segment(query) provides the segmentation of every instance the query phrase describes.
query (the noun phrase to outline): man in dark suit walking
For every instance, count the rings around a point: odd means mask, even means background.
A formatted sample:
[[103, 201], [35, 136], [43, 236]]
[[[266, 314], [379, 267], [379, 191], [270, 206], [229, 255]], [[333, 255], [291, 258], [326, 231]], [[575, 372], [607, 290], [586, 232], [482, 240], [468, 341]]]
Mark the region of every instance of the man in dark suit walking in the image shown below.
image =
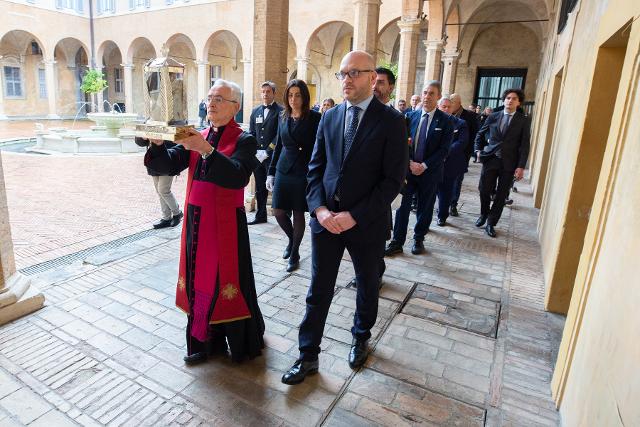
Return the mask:
[[274, 101], [276, 86], [273, 82], [267, 81], [261, 84], [261, 96], [263, 104], [253, 109], [250, 119], [250, 133], [256, 138], [258, 146], [256, 156], [260, 163], [254, 172], [254, 176], [256, 188], [256, 194], [257, 210], [254, 219], [247, 224], [251, 225], [258, 224], [267, 222], [267, 211], [266, 206], [268, 195], [266, 184], [268, 169], [271, 160], [271, 156], [275, 147], [279, 117], [283, 107], [278, 104]]
[[403, 182], [408, 160], [406, 125], [403, 116], [394, 109], [384, 105], [373, 96], [372, 89], [376, 77], [374, 58], [365, 51], [353, 51], [344, 56], [337, 77], [341, 82], [345, 102], [326, 112], [321, 119], [307, 178], [307, 203], [312, 216], [312, 278], [306, 301], [306, 314], [300, 326], [299, 337], [300, 359], [281, 377], [284, 384], [298, 384], [308, 375], [317, 372], [321, 341], [326, 320], [333, 296], [337, 274], [345, 248], [349, 251], [354, 266], [357, 284], [356, 310], [352, 330], [353, 340], [348, 359], [351, 369], [358, 369], [365, 363], [368, 353], [367, 344], [377, 317], [380, 267], [389, 225], [389, 206], [399, 192]]
[[[488, 116], [478, 133], [475, 140], [475, 150], [478, 160], [483, 164], [479, 184], [479, 188], [481, 204], [481, 214], [476, 223], [477, 228], [485, 226], [486, 233], [491, 237], [496, 237], [495, 227], [501, 216], [507, 195], [514, 177], [518, 180], [522, 179], [529, 152], [530, 142], [530, 120], [518, 108], [524, 101], [524, 92], [519, 89], [506, 89], [502, 95], [504, 110], [495, 112]], [[491, 206], [491, 194], [498, 182], [494, 201]]]
[[454, 93], [450, 95], [451, 105], [451, 114], [457, 118], [465, 121], [467, 126], [468, 134], [468, 142], [464, 149], [467, 161], [467, 165], [464, 170], [455, 179], [455, 180], [449, 213], [456, 218], [459, 214], [457, 208], [458, 202], [465, 173], [468, 171], [468, 164], [470, 160], [474, 155], [474, 146], [475, 138], [480, 126], [479, 120], [479, 116], [474, 112], [463, 108], [460, 95]]
[[396, 210], [393, 237], [385, 251], [385, 255], [390, 256], [401, 252], [406, 237], [413, 196], [417, 193], [418, 201], [416, 213], [417, 220], [414, 230], [414, 243], [411, 251], [414, 255], [424, 253], [424, 237], [428, 231], [432, 219], [437, 187], [443, 178], [444, 163], [453, 137], [454, 127], [449, 115], [437, 109], [437, 103], [441, 96], [441, 84], [437, 81], [430, 81], [425, 85], [422, 95], [422, 102], [423, 108], [407, 115], [409, 122], [409, 132], [413, 137], [409, 165], [406, 178], [406, 184], [402, 192], [402, 199], [400, 207]]

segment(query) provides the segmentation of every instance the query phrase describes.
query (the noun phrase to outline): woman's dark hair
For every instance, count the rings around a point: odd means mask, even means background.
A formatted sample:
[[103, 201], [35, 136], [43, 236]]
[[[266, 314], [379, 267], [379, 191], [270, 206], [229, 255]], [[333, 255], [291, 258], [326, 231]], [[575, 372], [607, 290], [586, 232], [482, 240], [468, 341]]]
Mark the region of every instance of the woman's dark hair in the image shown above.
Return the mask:
[[292, 87], [296, 87], [299, 88], [302, 98], [302, 112], [301, 117], [304, 118], [309, 114], [310, 108], [310, 93], [307, 84], [303, 80], [299, 79], [293, 79], [288, 82], [285, 91], [284, 89], [283, 100], [284, 107], [283, 114], [283, 118], [291, 117], [292, 111], [290, 104], [289, 106], [288, 98], [289, 92]]
[[514, 93], [518, 96], [520, 104], [524, 103], [525, 97], [525, 96], [524, 92], [520, 89], [515, 88], [511, 88], [505, 90], [502, 95], [502, 100], [504, 101], [509, 94]]

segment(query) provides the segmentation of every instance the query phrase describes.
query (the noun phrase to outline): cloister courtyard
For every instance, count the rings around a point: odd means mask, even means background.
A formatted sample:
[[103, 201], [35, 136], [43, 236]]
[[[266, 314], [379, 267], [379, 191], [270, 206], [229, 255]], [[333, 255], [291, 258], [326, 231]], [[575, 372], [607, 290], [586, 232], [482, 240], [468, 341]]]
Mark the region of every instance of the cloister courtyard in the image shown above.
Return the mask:
[[[478, 212], [477, 181], [480, 168], [473, 164], [464, 184], [460, 214], [445, 227], [432, 226], [426, 240], [427, 254], [411, 256], [408, 242], [403, 255], [387, 259], [378, 320], [373, 332], [372, 355], [363, 370], [353, 372], [346, 363], [356, 293], [349, 284], [354, 274], [347, 255], [343, 261], [323, 343], [319, 374], [294, 387], [280, 384], [280, 377], [298, 356], [297, 333], [310, 277], [309, 231], [303, 240], [301, 269], [293, 273], [285, 273], [286, 261], [280, 257], [287, 240], [271, 216], [268, 223], [250, 227], [251, 248], [260, 307], [266, 322], [266, 347], [261, 357], [238, 365], [220, 356], [194, 368], [184, 365], [186, 316], [174, 306], [180, 227], [152, 231], [159, 209], [152, 183], [142, 164], [142, 154], [102, 155], [42, 155], [5, 150], [2, 158], [17, 268], [45, 295], [45, 308], [0, 328], [0, 425], [304, 425], [350, 426], [363, 425], [558, 425], [560, 419], [550, 396], [549, 387], [564, 317], [545, 312], [540, 250], [535, 234], [536, 216], [529, 183], [520, 183], [511, 208], [506, 208], [497, 239], [491, 239], [473, 225]], [[5, 136], [29, 132], [32, 125], [17, 123], [2, 126]], [[186, 180], [182, 175], [173, 183], [178, 199], [182, 202]]]

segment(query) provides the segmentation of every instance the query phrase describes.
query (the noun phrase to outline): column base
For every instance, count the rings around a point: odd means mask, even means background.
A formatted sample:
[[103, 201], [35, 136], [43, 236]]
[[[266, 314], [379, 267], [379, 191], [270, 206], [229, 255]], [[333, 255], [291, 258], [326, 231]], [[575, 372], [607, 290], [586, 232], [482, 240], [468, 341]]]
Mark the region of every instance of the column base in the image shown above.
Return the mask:
[[46, 116], [47, 118], [48, 119], [60, 120], [62, 118], [57, 114], [49, 114]]
[[45, 298], [43, 294], [35, 287], [31, 285], [31, 280], [25, 276], [19, 273], [14, 273], [9, 279], [5, 288], [0, 289], [0, 325], [3, 325], [16, 319], [36, 311], [43, 307]]

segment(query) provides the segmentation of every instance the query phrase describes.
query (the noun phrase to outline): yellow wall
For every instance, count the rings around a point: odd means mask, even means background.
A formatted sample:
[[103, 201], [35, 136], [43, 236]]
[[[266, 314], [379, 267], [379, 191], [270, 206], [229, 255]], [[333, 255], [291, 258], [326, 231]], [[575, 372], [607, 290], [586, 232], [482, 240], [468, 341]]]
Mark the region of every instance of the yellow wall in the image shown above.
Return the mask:
[[[546, 152], [548, 156], [548, 169], [542, 202], [539, 229], [547, 287], [556, 270], [567, 266], [556, 264], [563, 234], [576, 224], [576, 217], [581, 212], [586, 213], [587, 223], [582, 251], [572, 255], [579, 258], [574, 283], [554, 283], [571, 297], [565, 329], [554, 374], [552, 389], [565, 426], [597, 426], [640, 425], [640, 314], [640, 283], [637, 266], [640, 253], [640, 174], [640, 43], [640, 21], [632, 22], [640, 16], [640, 2], [631, 0], [591, 1], [579, 1], [560, 37], [552, 33], [544, 57], [537, 100], [546, 99], [538, 105], [537, 114], [549, 115], [553, 109], [551, 100], [554, 86], [561, 83], [556, 126], [548, 132], [548, 117], [539, 119], [533, 154], [533, 177], [540, 173]], [[581, 198], [589, 180], [593, 180], [596, 188], [592, 205], [586, 208], [573, 203]], [[585, 142], [591, 149], [595, 143], [606, 145], [601, 157], [601, 168], [594, 166], [600, 159], [584, 157]], [[615, 79], [616, 45], [628, 37], [626, 51], [621, 56], [622, 75]], [[601, 131], [599, 122], [606, 123], [606, 112], [613, 112], [610, 125], [599, 140], [591, 142], [589, 133]], [[606, 93], [605, 88], [620, 83], [614, 94]], [[589, 102], [610, 97], [612, 102], [598, 102], [590, 107]], [[586, 172], [587, 178], [574, 182], [574, 178]], [[551, 305], [562, 294], [552, 294]], [[555, 78], [562, 69], [562, 80]]]

